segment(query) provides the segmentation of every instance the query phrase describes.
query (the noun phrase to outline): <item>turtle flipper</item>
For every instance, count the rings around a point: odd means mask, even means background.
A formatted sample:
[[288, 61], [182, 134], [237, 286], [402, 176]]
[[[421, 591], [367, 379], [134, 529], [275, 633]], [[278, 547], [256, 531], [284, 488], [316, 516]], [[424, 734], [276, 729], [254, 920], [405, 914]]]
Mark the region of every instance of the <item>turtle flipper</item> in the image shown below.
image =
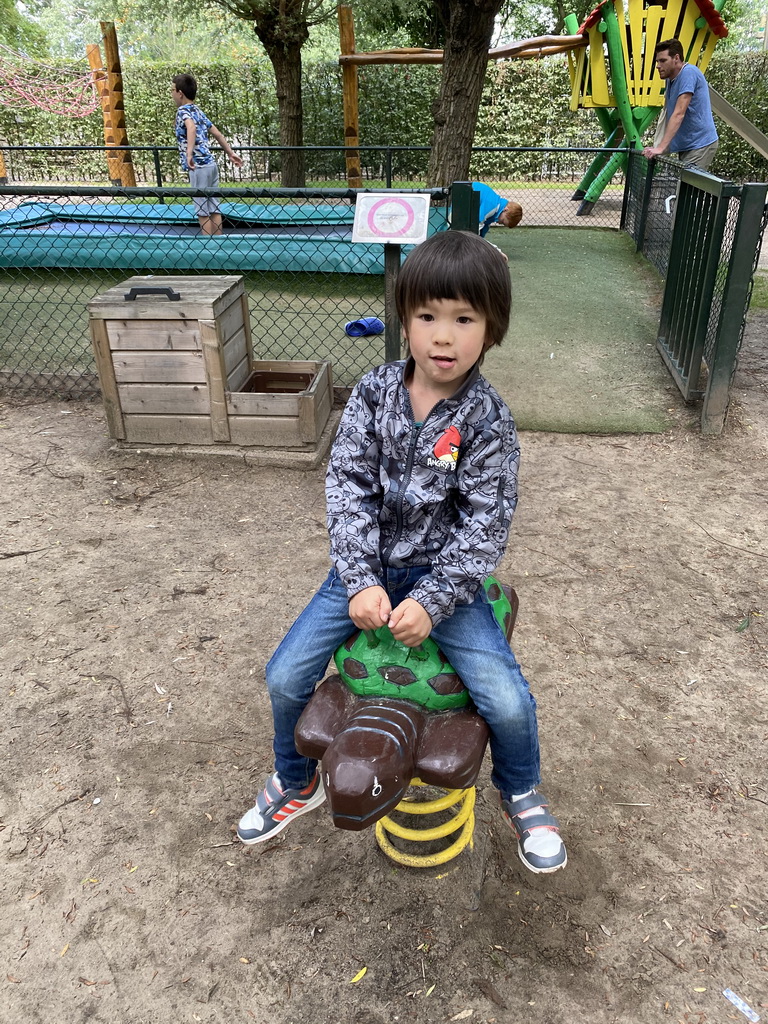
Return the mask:
[[451, 789], [465, 789], [473, 785], [479, 772], [489, 735], [488, 725], [474, 709], [428, 714], [421, 734], [416, 759], [416, 774], [425, 783]]

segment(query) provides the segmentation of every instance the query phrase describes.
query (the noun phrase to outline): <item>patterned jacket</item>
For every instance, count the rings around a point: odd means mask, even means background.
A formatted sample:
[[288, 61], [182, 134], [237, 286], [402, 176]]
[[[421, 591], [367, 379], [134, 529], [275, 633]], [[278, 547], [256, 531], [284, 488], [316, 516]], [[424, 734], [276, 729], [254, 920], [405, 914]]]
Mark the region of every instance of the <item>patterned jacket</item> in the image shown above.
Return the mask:
[[431, 572], [419, 581], [409, 596], [420, 602], [435, 624], [451, 614], [456, 603], [470, 603], [505, 551], [510, 524], [517, 501], [518, 441], [511, 413], [501, 398], [475, 367], [457, 393], [437, 403], [417, 430], [404, 381], [408, 364], [399, 361], [373, 369], [355, 387], [343, 413], [330, 458], [326, 482], [327, 517], [333, 563], [351, 597], [369, 586], [383, 585], [382, 567], [431, 566]]

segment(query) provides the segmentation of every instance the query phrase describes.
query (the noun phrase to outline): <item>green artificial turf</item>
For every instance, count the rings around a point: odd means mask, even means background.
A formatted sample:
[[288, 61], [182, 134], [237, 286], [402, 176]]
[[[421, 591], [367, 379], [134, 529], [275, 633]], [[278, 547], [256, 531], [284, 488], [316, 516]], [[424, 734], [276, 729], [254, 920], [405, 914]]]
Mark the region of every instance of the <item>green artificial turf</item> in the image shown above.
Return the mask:
[[494, 229], [488, 237], [508, 254], [513, 287], [513, 311], [510, 330], [502, 347], [492, 350], [485, 359], [485, 372], [509, 404], [521, 429], [576, 433], [660, 432], [671, 427], [670, 406], [680, 403], [670, 377], [655, 348], [661, 293], [659, 277], [636, 252], [628, 235], [597, 229], [522, 229]]

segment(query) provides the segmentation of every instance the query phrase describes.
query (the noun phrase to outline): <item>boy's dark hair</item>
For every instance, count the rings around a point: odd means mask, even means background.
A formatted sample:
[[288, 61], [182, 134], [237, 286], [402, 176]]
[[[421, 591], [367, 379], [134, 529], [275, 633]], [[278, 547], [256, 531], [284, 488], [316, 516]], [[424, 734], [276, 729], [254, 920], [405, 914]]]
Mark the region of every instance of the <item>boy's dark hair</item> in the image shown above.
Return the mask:
[[484, 351], [502, 342], [508, 328], [511, 305], [511, 285], [508, 267], [503, 255], [497, 248], [478, 235], [460, 231], [445, 231], [434, 235], [414, 248], [405, 261], [398, 275], [395, 294], [397, 312], [404, 329], [417, 307], [425, 302], [444, 299], [464, 301], [486, 317], [486, 335]]
[[178, 91], [182, 93], [191, 101], [195, 100], [197, 89], [197, 84], [195, 78], [190, 74], [185, 73], [174, 76], [172, 80], [173, 84]]
[[678, 39], [675, 38], [657, 43], [654, 49], [654, 57], [661, 51], [668, 51], [670, 57], [678, 56], [681, 60], [685, 60], [684, 52], [682, 45]]

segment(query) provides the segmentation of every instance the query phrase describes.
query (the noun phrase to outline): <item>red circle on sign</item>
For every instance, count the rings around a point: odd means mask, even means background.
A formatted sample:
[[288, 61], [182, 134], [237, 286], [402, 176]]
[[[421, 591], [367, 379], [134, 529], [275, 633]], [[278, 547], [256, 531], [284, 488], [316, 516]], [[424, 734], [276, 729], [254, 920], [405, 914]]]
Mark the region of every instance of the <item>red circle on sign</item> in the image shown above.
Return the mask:
[[[372, 206], [368, 213], [368, 226], [370, 231], [374, 234], [381, 236], [395, 237], [405, 235], [414, 223], [415, 217], [412, 207], [407, 202], [397, 197], [387, 197], [379, 200]], [[374, 216], [377, 210], [384, 205], [390, 203], [394, 203], [402, 206], [407, 215], [405, 226], [399, 230], [393, 231], [382, 231], [374, 224]]]

